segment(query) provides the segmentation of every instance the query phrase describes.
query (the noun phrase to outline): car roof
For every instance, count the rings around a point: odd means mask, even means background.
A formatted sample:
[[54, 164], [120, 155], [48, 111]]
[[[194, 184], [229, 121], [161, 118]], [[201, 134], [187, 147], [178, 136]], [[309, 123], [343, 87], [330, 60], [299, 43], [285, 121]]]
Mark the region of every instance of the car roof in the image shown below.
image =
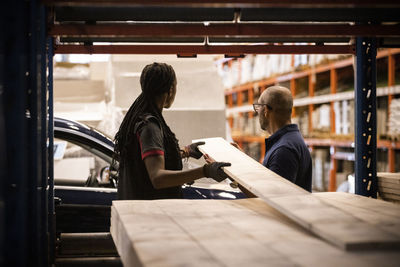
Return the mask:
[[84, 138], [89, 139], [97, 143], [102, 143], [110, 149], [113, 150], [114, 144], [113, 140], [108, 136], [100, 131], [96, 129], [79, 122], [66, 119], [58, 117], [54, 117], [54, 130], [56, 138], [58, 133], [62, 133], [79, 136]]

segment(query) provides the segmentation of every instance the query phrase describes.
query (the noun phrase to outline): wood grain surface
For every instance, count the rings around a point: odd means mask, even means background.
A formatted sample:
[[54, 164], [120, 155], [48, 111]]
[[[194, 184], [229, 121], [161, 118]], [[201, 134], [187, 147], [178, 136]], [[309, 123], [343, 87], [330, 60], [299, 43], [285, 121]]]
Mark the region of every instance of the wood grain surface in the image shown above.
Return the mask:
[[338, 208], [334, 205], [322, 199], [315, 196], [271, 171], [236, 148], [222, 138], [210, 138], [206, 139], [196, 140], [192, 142], [204, 141], [205, 145], [199, 146], [199, 149], [217, 161], [229, 162], [233, 165], [229, 167], [224, 167], [224, 171], [233, 179], [255, 195], [286, 216], [313, 233], [345, 250], [358, 250], [380, 248], [391, 248], [400, 246], [400, 237], [392, 234], [382, 229], [378, 228], [366, 221], [361, 220], [350, 212]]
[[158, 266], [163, 267], [180, 266], [298, 266], [397, 266], [400, 261], [400, 255], [399, 250], [391, 250], [345, 251], [324, 241], [286, 217], [259, 198], [237, 200], [163, 200], [141, 201], [113, 201], [111, 223], [111, 233], [124, 266]]

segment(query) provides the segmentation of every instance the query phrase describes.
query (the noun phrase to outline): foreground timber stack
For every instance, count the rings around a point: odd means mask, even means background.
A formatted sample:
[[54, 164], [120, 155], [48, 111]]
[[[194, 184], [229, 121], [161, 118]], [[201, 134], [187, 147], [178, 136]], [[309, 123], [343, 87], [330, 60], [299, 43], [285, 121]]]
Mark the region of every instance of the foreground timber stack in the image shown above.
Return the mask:
[[400, 261], [400, 205], [343, 193], [325, 193], [311, 194], [270, 171], [219, 137], [203, 140], [207, 143], [200, 149], [218, 161], [232, 162], [232, 166], [224, 169], [229, 176], [258, 197], [244, 200], [166, 200], [144, 201], [113, 201], [111, 218], [111, 233], [118, 251], [125, 266], [287, 266], [295, 265], [304, 266], [378, 266], [396, 266]]
[[377, 173], [378, 187], [379, 196], [383, 199], [393, 202], [395, 202], [400, 203], [400, 173]]

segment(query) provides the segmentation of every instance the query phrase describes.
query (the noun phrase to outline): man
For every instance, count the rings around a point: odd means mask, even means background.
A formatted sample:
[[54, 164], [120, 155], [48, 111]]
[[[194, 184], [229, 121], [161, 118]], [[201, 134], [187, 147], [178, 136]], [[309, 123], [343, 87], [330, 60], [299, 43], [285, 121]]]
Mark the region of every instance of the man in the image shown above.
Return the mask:
[[259, 115], [259, 120], [261, 128], [269, 133], [270, 137], [265, 139], [266, 153], [264, 158], [263, 165], [276, 173], [306, 190], [311, 192], [312, 172], [312, 162], [310, 153], [299, 130], [297, 125], [291, 123], [291, 118], [293, 103], [293, 99], [290, 90], [285, 87], [279, 86], [273, 86], [267, 88], [260, 96], [257, 103], [253, 105], [254, 109]]

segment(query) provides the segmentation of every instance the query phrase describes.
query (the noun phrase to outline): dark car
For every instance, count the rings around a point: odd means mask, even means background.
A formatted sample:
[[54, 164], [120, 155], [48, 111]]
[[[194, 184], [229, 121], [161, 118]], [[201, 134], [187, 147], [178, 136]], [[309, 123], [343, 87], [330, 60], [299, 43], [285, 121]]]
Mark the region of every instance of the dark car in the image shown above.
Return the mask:
[[[99, 131], [84, 124], [69, 120], [60, 118], [54, 118], [54, 168], [55, 196], [60, 199], [63, 204], [82, 204], [105, 205], [111, 205], [111, 201], [117, 198], [116, 180], [110, 171], [114, 144], [112, 139]], [[240, 190], [230, 187], [228, 183], [222, 183], [218, 184], [209, 179], [205, 178], [200, 180], [192, 185], [183, 185], [183, 192], [184, 198], [197, 199], [233, 199], [244, 198], [245, 196]]]

